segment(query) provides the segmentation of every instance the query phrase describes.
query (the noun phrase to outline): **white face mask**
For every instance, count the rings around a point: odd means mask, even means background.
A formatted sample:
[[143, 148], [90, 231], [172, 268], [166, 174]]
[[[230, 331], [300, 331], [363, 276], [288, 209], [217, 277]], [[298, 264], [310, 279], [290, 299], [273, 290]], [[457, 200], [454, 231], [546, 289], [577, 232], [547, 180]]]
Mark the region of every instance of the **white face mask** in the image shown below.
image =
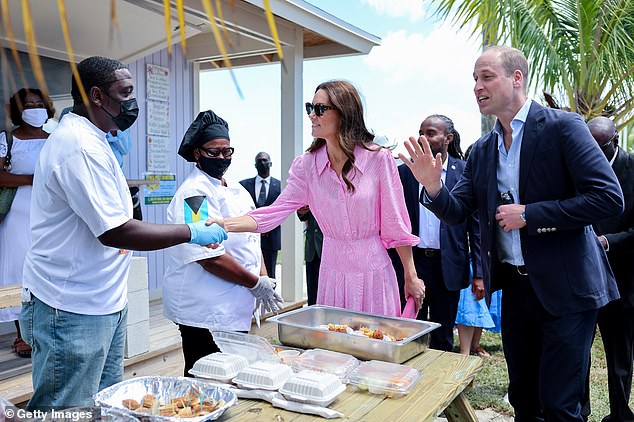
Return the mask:
[[46, 108], [35, 108], [31, 109], [27, 109], [23, 110], [21, 117], [24, 122], [34, 127], [42, 127], [48, 119], [48, 112]]

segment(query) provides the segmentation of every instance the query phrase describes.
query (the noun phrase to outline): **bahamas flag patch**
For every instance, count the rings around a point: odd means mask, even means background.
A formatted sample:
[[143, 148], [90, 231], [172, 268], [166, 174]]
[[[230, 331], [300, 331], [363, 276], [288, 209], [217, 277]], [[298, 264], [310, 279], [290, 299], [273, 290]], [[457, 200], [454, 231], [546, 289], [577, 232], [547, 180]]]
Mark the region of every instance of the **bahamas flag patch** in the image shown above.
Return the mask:
[[208, 204], [206, 196], [192, 196], [194, 197], [184, 198], [184, 221], [187, 225], [187, 223], [194, 223], [199, 221], [208, 219]]

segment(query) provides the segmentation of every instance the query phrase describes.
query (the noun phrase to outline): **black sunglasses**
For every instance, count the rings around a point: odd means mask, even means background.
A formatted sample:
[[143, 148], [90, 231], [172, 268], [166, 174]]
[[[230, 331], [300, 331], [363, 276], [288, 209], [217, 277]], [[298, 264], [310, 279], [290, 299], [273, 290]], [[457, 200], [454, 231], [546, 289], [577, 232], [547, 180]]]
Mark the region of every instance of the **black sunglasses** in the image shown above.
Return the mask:
[[514, 202], [514, 198], [511, 192], [507, 191], [508, 192], [499, 192], [498, 200], [499, 204], [500, 205], [504, 205], [513, 204]]
[[314, 110], [316, 116], [321, 117], [327, 109], [328, 110], [336, 110], [336, 108], [335, 107], [322, 104], [313, 104], [309, 102], [305, 103], [305, 108], [308, 115], [310, 115], [313, 111]]
[[233, 147], [221, 148], [223, 149], [217, 148], [207, 148], [199, 147], [199, 149], [203, 151], [209, 156], [213, 158], [219, 157], [221, 155], [225, 158], [230, 158], [233, 154], [235, 150]]
[[615, 132], [615, 133], [611, 139], [603, 144], [600, 144], [599, 146], [602, 151], [605, 151], [608, 147], [611, 143], [612, 144], [617, 137], [618, 136], [618, 132]]

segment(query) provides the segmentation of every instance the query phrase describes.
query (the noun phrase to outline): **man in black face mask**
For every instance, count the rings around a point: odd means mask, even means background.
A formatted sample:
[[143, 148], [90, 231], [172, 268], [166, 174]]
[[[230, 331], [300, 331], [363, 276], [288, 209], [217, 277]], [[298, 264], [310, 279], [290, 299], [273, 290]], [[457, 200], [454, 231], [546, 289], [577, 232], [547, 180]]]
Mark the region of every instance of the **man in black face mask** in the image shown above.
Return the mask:
[[[270, 169], [272, 166], [271, 157], [265, 152], [259, 152], [255, 158], [255, 164], [258, 174], [256, 177], [243, 180], [240, 182], [251, 195], [255, 203], [257, 208], [272, 204], [277, 198], [281, 191], [281, 184], [279, 180], [270, 176]], [[271, 277], [275, 277], [276, 264], [279, 251], [281, 248], [281, 225], [271, 231], [261, 235], [261, 246], [267, 271]]]
[[[197, 360], [204, 356], [220, 351], [209, 332], [215, 330], [248, 332], [255, 306], [262, 313], [277, 310], [282, 299], [274, 292], [275, 281], [267, 276], [259, 246], [259, 235], [254, 233], [235, 233], [216, 250], [194, 245], [179, 245], [166, 252], [167, 269], [163, 283], [163, 297], [164, 315], [178, 325], [181, 335], [185, 366], [184, 375], [189, 377], [189, 370]], [[230, 146], [228, 124], [212, 111], [208, 110], [199, 114], [185, 134], [178, 153], [189, 162], [195, 162], [196, 166], [177, 190], [167, 210], [168, 223], [190, 223], [197, 220], [205, 221], [209, 218], [223, 218], [240, 216], [255, 208], [252, 199], [241, 185], [223, 176], [231, 162], [234, 148]]]
[[22, 300], [24, 304], [20, 319], [24, 340], [33, 347], [32, 357], [34, 393], [28, 405], [29, 410], [93, 405], [92, 396], [98, 391], [122, 380], [125, 337], [127, 322], [127, 278], [132, 254], [126, 250], [156, 250], [188, 242], [213, 246], [226, 239], [226, 233], [217, 225], [206, 226], [204, 221], [167, 225], [150, 224], [132, 219], [132, 204], [126, 180], [106, 139], [107, 131], [128, 129], [137, 118], [138, 112], [131, 73], [121, 62], [101, 57], [89, 57], [76, 66], [89, 102], [83, 103], [78, 83], [73, 79], [72, 92], [75, 107], [61, 121], [42, 150], [41, 160], [36, 164], [32, 194], [35, 206], [31, 216], [33, 242], [25, 260]]
[[[634, 155], [619, 147], [619, 138], [616, 124], [609, 118], [602, 116], [591, 119], [588, 123], [589, 130], [608, 161], [617, 177], [622, 190], [625, 204], [625, 211], [617, 216], [596, 222], [593, 227], [605, 251], [616, 280], [621, 298], [607, 304], [599, 310], [597, 321], [605, 351], [607, 365], [610, 412], [602, 421], [634, 421], [634, 413], [629, 405], [633, 374], [634, 342], [634, 274], [632, 267], [634, 256]], [[589, 414], [589, 373], [586, 379], [585, 406], [586, 414]]]

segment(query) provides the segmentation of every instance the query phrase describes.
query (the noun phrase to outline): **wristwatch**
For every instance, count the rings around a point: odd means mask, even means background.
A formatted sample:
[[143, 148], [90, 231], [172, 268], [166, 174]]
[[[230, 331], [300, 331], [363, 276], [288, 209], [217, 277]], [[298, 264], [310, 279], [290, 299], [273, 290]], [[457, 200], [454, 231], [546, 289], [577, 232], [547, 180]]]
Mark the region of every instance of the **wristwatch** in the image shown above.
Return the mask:
[[524, 223], [527, 223], [525, 212], [526, 211], [522, 211], [521, 215], [521, 219], [522, 219]]

